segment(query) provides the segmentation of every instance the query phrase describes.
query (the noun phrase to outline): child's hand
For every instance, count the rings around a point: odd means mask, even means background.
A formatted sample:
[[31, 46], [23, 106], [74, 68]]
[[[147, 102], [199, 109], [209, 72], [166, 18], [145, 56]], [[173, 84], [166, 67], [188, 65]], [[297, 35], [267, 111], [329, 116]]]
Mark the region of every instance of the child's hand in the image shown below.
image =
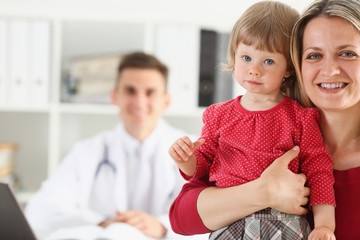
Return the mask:
[[195, 150], [205, 142], [205, 139], [200, 139], [194, 142], [193, 142], [186, 136], [183, 137], [175, 141], [169, 149], [169, 151], [168, 151], [170, 155], [176, 162], [180, 162], [180, 163], [188, 161], [193, 158], [196, 158], [193, 154]]
[[200, 139], [194, 142], [193, 142], [186, 136], [183, 137], [175, 141], [171, 147], [170, 147], [168, 152], [182, 172], [186, 175], [190, 177], [194, 176], [194, 175], [196, 171], [196, 167], [197, 161], [195, 155], [193, 154], [195, 150], [205, 142], [205, 139]]
[[328, 228], [323, 226], [321, 227], [316, 227], [310, 234], [308, 238], [308, 240], [334, 240], [336, 239], [334, 233]]

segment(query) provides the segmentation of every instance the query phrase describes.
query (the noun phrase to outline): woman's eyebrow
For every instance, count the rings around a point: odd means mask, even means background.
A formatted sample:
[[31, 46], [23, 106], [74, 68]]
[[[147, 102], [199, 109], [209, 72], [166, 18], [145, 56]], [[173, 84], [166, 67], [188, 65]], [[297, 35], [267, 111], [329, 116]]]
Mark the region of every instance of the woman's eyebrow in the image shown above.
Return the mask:
[[321, 51], [321, 48], [319, 47], [313, 46], [309, 46], [311, 47], [304, 48], [302, 52], [303, 53], [310, 50], [313, 51]]
[[359, 47], [351, 44], [344, 44], [346, 45], [342, 45], [336, 48], [340, 50], [345, 49], [350, 47], [351, 48], [357, 48]]

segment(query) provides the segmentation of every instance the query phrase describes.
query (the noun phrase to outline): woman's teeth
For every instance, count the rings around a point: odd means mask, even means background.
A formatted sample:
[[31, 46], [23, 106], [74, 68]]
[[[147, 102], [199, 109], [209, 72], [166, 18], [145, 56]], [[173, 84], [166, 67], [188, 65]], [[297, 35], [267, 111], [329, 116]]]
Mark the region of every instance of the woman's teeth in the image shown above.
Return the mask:
[[345, 84], [343, 83], [322, 83], [319, 85], [323, 88], [328, 89], [332, 89], [341, 88], [345, 86]]

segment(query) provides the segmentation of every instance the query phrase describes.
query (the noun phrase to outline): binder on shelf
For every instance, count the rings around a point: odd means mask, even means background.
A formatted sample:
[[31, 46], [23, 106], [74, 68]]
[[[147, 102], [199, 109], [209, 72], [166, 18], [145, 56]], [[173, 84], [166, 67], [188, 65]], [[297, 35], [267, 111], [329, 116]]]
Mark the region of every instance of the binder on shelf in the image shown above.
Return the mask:
[[199, 91], [198, 95], [199, 99], [199, 106], [207, 107], [214, 103], [227, 101], [233, 98], [233, 81], [234, 83], [232, 72], [224, 69], [223, 64], [227, 62], [228, 45], [230, 38], [230, 33], [219, 33], [215, 31], [202, 29], [201, 32], [200, 61], [199, 86]]
[[198, 27], [192, 26], [179, 26], [157, 25], [155, 33], [155, 55], [169, 67], [168, 90], [172, 97], [171, 100], [170, 111], [190, 111], [195, 110], [197, 106], [197, 102], [199, 62], [199, 55], [200, 31]]
[[[50, 22], [45, 20], [13, 19], [8, 19], [8, 30], [5, 25], [4, 35], [0, 34], [0, 49], [3, 46], [1, 38], [5, 37], [4, 44], [6, 49], [5, 54], [1, 56], [0, 65], [0, 69], [4, 60], [5, 69], [9, 69], [7, 73], [0, 70], [2, 75], [4, 74], [7, 81], [6, 93], [8, 94], [5, 101], [10, 104], [15, 105], [31, 105], [40, 106], [48, 103], [49, 87], [49, 80], [50, 76], [49, 72], [50, 60]], [[1, 31], [1, 23], [0, 30]]]
[[217, 33], [214, 31], [201, 29], [200, 46], [200, 58], [199, 87], [199, 91], [198, 98], [199, 106], [208, 106], [213, 103], [215, 86], [215, 77], [216, 55]]
[[8, 79], [7, 54], [7, 48], [8, 44], [7, 39], [8, 34], [7, 33], [7, 21], [4, 19], [0, 19], [0, 71], [0, 105], [3, 105], [7, 103], [8, 99], [9, 86], [8, 85]]
[[10, 84], [9, 99], [11, 104], [23, 104], [28, 103], [29, 97], [29, 77], [28, 73], [29, 65], [29, 23], [27, 20], [19, 19], [11, 19], [9, 25], [10, 23], [9, 48], [9, 60], [10, 68], [9, 76]]
[[48, 103], [49, 83], [50, 74], [49, 73], [50, 51], [50, 22], [43, 20], [35, 20], [30, 22], [30, 47], [29, 78], [29, 100], [30, 104], [37, 105], [44, 105]]

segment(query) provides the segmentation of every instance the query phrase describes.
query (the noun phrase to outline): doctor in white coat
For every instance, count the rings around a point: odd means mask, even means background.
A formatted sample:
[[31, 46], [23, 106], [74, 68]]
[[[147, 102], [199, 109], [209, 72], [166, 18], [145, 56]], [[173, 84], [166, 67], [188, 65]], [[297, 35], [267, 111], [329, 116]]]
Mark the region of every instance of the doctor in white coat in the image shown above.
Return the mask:
[[[36, 233], [43, 236], [61, 228], [79, 226], [89, 224], [101, 226], [105, 228], [115, 223], [119, 226], [123, 225], [136, 229], [146, 237], [157, 239], [182, 239], [172, 231], [168, 219], [168, 209], [184, 183], [176, 166], [169, 156], [167, 151], [172, 142], [186, 134], [185, 132], [175, 129], [166, 123], [161, 117], [170, 102], [166, 87], [168, 71], [167, 67], [151, 55], [140, 53], [133, 53], [124, 57], [119, 67], [117, 82], [111, 94], [113, 104], [119, 107], [121, 122], [114, 129], [100, 134], [92, 138], [77, 143], [61, 164], [57, 172], [42, 184], [41, 188], [29, 202], [25, 210], [25, 214]], [[127, 231], [117, 239], [137, 239], [127, 235], [132, 231]]]

